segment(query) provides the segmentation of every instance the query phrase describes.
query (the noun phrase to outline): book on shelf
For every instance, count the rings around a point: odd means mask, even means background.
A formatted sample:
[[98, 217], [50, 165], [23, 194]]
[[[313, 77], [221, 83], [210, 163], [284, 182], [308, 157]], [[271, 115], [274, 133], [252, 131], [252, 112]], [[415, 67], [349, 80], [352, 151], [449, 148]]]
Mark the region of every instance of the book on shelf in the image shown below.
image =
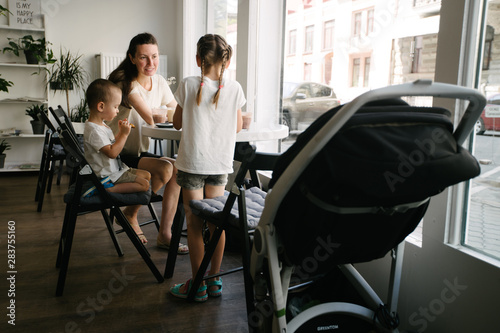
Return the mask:
[[0, 102], [5, 102], [3, 103], [12, 102], [27, 102], [40, 103], [44, 103], [46, 102], [46, 98], [40, 97], [42, 98], [26, 96], [24, 97], [12, 98], [8, 98], [0, 100]]

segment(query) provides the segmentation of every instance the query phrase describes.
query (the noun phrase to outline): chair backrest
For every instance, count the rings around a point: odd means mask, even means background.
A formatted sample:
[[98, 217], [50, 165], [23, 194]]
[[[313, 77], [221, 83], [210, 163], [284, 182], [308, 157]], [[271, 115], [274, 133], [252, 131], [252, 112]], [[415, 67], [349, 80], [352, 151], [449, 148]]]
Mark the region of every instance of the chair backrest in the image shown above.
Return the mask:
[[58, 133], [54, 125], [50, 120], [48, 116], [45, 112], [39, 112], [38, 115], [39, 119], [51, 130], [52, 134]]
[[59, 126], [60, 128], [62, 124], [66, 124], [68, 130], [72, 131], [72, 132], [75, 136], [76, 134], [75, 130], [70, 119], [66, 113], [59, 104], [58, 108], [54, 109], [51, 107], [49, 107], [50, 112], [51, 112]]

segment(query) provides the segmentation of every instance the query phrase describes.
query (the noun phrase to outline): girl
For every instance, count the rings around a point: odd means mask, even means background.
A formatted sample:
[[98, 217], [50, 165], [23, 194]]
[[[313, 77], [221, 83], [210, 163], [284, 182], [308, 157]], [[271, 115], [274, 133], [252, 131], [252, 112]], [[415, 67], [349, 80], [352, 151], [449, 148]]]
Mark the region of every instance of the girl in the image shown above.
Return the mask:
[[[236, 134], [242, 127], [241, 108], [246, 102], [241, 86], [238, 82], [224, 78], [224, 71], [229, 66], [232, 53], [232, 49], [220, 35], [207, 34], [198, 41], [196, 58], [197, 64], [201, 69], [201, 77], [186, 77], [180, 84], [175, 94], [178, 105], [174, 114], [173, 124], [176, 129], [183, 129], [177, 159], [174, 166], [178, 169], [177, 182], [182, 188], [185, 206], [192, 273], [192, 277], [195, 277], [204, 255], [204, 245], [202, 237], [202, 220], [191, 212], [188, 204], [192, 200], [199, 200], [205, 198], [212, 198], [223, 195], [228, 175], [232, 171]], [[210, 279], [207, 284], [203, 283], [198, 290], [195, 300], [201, 302], [206, 301], [209, 296], [220, 296], [222, 292], [222, 279]], [[225, 236], [223, 233], [212, 258], [209, 275], [219, 273], [225, 243]], [[185, 283], [173, 286], [170, 291], [175, 297], [186, 298], [191, 285], [191, 279]], [[209, 226], [212, 231], [214, 226]]]

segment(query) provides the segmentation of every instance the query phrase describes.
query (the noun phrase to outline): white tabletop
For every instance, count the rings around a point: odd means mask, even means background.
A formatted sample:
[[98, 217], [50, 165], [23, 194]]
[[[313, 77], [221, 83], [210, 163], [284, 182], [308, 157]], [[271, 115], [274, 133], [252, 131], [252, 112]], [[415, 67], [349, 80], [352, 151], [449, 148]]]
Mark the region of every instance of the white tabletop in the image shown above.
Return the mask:
[[[237, 134], [236, 139], [237, 142], [243, 142], [264, 141], [281, 139], [287, 137], [289, 132], [287, 126], [279, 124], [273, 125], [260, 126], [253, 122], [249, 129], [243, 129]], [[172, 140], [181, 140], [181, 131], [177, 130], [172, 127], [169, 128], [147, 125], [142, 126], [142, 136]]]

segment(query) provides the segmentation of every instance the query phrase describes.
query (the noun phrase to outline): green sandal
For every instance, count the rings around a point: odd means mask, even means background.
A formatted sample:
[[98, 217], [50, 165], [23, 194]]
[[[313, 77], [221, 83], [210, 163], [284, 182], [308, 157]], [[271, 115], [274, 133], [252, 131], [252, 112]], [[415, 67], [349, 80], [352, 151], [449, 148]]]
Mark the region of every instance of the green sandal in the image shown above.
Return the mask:
[[[217, 297], [221, 296], [223, 287], [222, 286], [222, 278], [220, 277], [219, 276], [218, 280], [209, 281], [207, 282], [208, 290], [208, 295], [212, 297]], [[214, 287], [214, 286], [219, 288], [215, 291], [212, 291], [210, 287]]]
[[[180, 298], [187, 299], [190, 290], [192, 285], [192, 280], [190, 279], [185, 283], [177, 284], [170, 289], [170, 293], [174, 296]], [[197, 302], [203, 302], [207, 301], [208, 297], [208, 294], [206, 293], [207, 289], [207, 285], [203, 285], [197, 290], [197, 294], [194, 299]], [[188, 284], [187, 292], [183, 293], [180, 290], [185, 284]], [[198, 294], [204, 292], [203, 296]]]

